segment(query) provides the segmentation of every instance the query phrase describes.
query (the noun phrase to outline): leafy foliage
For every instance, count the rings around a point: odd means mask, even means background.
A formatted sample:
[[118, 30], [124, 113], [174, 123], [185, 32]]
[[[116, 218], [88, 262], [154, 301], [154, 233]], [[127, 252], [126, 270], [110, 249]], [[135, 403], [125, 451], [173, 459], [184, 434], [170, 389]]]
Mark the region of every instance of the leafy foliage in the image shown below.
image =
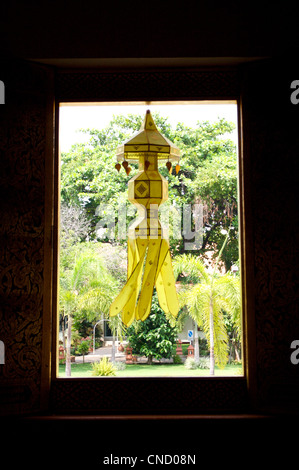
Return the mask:
[[85, 354], [87, 354], [89, 350], [89, 345], [88, 341], [81, 341], [81, 342], [78, 346], [78, 353], [83, 356], [83, 363], [84, 361]]
[[[211, 251], [217, 254], [222, 244], [221, 229], [230, 230], [230, 239], [223, 254], [223, 259], [227, 269], [238, 260], [237, 178], [237, 161], [235, 144], [226, 136], [234, 129], [234, 125], [220, 118], [216, 123], [199, 122], [194, 129], [179, 123], [174, 130], [165, 118], [156, 113], [152, 114], [160, 132], [171, 140], [180, 148], [181, 154], [180, 170], [177, 175], [174, 169], [170, 175], [164, 164], [160, 165], [159, 170], [168, 181], [169, 199], [164, 205], [176, 207], [186, 204], [202, 203], [204, 211], [203, 247], [197, 254], [204, 254]], [[85, 213], [90, 223], [89, 237], [96, 238], [96, 225], [101, 219], [101, 213], [96, 210], [100, 204], [110, 204], [115, 210], [115, 222], [118, 229], [118, 209], [121, 204], [126, 208], [128, 216], [127, 224], [135, 217], [134, 207], [127, 201], [127, 182], [137, 173], [137, 164], [132, 164], [132, 171], [128, 177], [123, 171], [118, 172], [114, 169], [116, 148], [119, 144], [132, 136], [140, 127], [142, 120], [140, 116], [130, 114], [126, 117], [115, 116], [105, 130], [87, 129], [82, 132], [90, 134], [90, 141], [86, 144], [73, 145], [71, 151], [62, 155], [61, 180], [61, 198], [63, 203], [69, 206], [76, 206]], [[173, 239], [170, 233], [170, 243], [173, 254], [184, 253], [184, 239]]]
[[116, 368], [113, 363], [109, 361], [108, 357], [103, 357], [100, 362], [96, 362], [92, 364], [92, 375], [95, 376], [115, 376], [116, 374]]
[[62, 251], [60, 271], [59, 305], [60, 309], [60, 315], [63, 320], [67, 317], [68, 321], [68, 334], [66, 362], [67, 375], [70, 375], [70, 353], [72, 326], [73, 320], [77, 330], [81, 330], [81, 326], [86, 326], [86, 321], [93, 322], [99, 319], [103, 314], [107, 315], [111, 303], [115, 295], [118, 283], [109, 272], [98, 253], [96, 245], [87, 242], [85, 243], [78, 243]]
[[154, 294], [152, 305], [151, 313], [147, 319], [143, 322], [137, 322], [129, 327], [127, 331], [127, 338], [133, 350], [133, 354], [139, 354], [148, 357], [148, 362], [151, 363], [153, 358], [159, 360], [163, 358], [170, 358], [172, 355], [173, 346], [175, 345], [177, 336], [177, 331], [175, 327], [172, 327], [158, 303], [157, 295]]
[[115, 294], [117, 286], [117, 281], [111, 276], [99, 255], [95, 246], [88, 243], [85, 244], [81, 243], [79, 247], [76, 245], [72, 247], [71, 254], [77, 253], [73, 258], [67, 257], [67, 263], [64, 258], [60, 271], [60, 309], [67, 315], [72, 314], [77, 321], [81, 317], [90, 321], [98, 317], [100, 313], [107, 313], [111, 302]]
[[[238, 261], [237, 164], [235, 145], [227, 136], [235, 127], [221, 118], [216, 123], [200, 122], [192, 129], [179, 122], [174, 130], [165, 117], [154, 113], [154, 119], [160, 131], [181, 149], [180, 171], [177, 175], [174, 169], [170, 175], [163, 163], [158, 169], [168, 181], [169, 199], [163, 206], [176, 207], [186, 204], [202, 203], [204, 211], [203, 245], [201, 249], [189, 255], [185, 255], [185, 239], [175, 239], [170, 232], [170, 243], [172, 254], [175, 259], [174, 266], [180, 282], [193, 283], [192, 289], [182, 290], [180, 296], [183, 308], [176, 323], [166, 318], [154, 296], [151, 315], [145, 322], [139, 322], [128, 329], [128, 334], [134, 353], [147, 356], [150, 360], [171, 357], [178, 330], [182, 329], [187, 313], [203, 328], [209, 343], [209, 307], [213, 307], [216, 362], [220, 365], [227, 363], [228, 341], [239, 342], [241, 325], [240, 316], [240, 286], [238, 277], [213, 275], [206, 269], [207, 260], [213, 264], [221, 251], [226, 271]], [[119, 204], [127, 208], [127, 224], [135, 217], [134, 207], [127, 201], [127, 183], [137, 172], [137, 165], [132, 164], [132, 171], [128, 177], [122, 170], [119, 174], [114, 168], [116, 147], [139, 130], [142, 120], [139, 115], [115, 116], [105, 130], [91, 129], [82, 130], [90, 136], [88, 144], [75, 144], [69, 152], [62, 155], [61, 178], [61, 199], [60, 308], [61, 316], [71, 317], [76, 331], [86, 330], [86, 324], [91, 325], [103, 314], [107, 316], [109, 307], [117, 292], [126, 279], [126, 252], [119, 241], [113, 242], [107, 237], [104, 244], [97, 241], [96, 226], [102, 215], [96, 208], [101, 204], [109, 204], [115, 209], [117, 229]], [[112, 331], [120, 336], [125, 334], [117, 316], [109, 322]], [[228, 231], [229, 237], [223, 251], [223, 228]]]
[[60, 205], [60, 244], [61, 248], [67, 249], [71, 246], [82, 241], [86, 241], [88, 237], [90, 230], [90, 222], [87, 218], [83, 209], [77, 206], [69, 206], [65, 203]]
[[189, 357], [188, 356], [184, 364], [184, 365], [188, 370], [201, 369], [207, 369], [209, 368], [208, 359], [205, 357], [199, 359], [199, 361], [196, 361], [195, 358]]
[[[208, 342], [209, 348], [211, 348], [210, 335], [213, 331], [215, 360], [219, 367], [223, 367], [227, 364], [228, 356], [228, 335], [226, 326], [228, 317], [230, 317], [231, 323], [236, 326], [236, 330], [240, 333], [241, 321], [241, 305], [240, 282], [239, 278], [232, 276], [229, 272], [221, 276], [215, 271], [209, 272], [201, 260], [190, 255], [180, 255], [174, 261], [174, 269], [177, 275], [183, 272], [187, 282], [187, 289], [181, 291], [180, 296], [182, 305], [186, 305], [190, 315], [193, 319], [203, 330], [206, 336]], [[225, 311], [227, 315], [225, 318]]]

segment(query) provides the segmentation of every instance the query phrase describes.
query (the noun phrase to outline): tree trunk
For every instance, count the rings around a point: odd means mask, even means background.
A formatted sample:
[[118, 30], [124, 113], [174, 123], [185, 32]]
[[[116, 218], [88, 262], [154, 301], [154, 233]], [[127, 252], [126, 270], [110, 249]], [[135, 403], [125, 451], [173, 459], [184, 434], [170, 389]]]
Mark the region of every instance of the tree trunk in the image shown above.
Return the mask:
[[200, 359], [199, 350], [198, 331], [198, 327], [195, 321], [194, 323], [194, 358], [196, 362], [199, 362]]
[[71, 335], [72, 319], [71, 315], [68, 315], [68, 321], [67, 336], [66, 355], [66, 364], [65, 373], [66, 377], [71, 377], [71, 351], [70, 353], [71, 347]]
[[65, 352], [66, 349], [65, 334], [65, 318], [63, 315], [62, 323], [61, 324], [62, 334], [63, 348]]
[[150, 355], [149, 354], [147, 363], [150, 365], [152, 365], [153, 357], [154, 356]]
[[113, 335], [112, 345], [112, 349], [111, 358], [112, 362], [115, 362], [115, 336]]
[[213, 376], [214, 374], [215, 363], [214, 356], [214, 329], [213, 310], [213, 304], [212, 297], [211, 295], [210, 302], [210, 375]]

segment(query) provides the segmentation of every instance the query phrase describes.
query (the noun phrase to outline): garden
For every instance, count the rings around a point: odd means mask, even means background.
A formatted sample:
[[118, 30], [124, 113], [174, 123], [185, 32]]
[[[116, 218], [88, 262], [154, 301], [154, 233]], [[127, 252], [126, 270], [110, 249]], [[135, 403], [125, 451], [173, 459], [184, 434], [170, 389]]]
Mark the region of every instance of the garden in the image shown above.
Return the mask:
[[[115, 366], [115, 371], [109, 376], [120, 377], [204, 377], [209, 376], [209, 369], [188, 369], [182, 364], [157, 364], [155, 363], [151, 365], [145, 364], [134, 364], [126, 365], [123, 370], [119, 370]], [[72, 365], [72, 377], [94, 377], [92, 363], [78, 363]], [[242, 375], [242, 368], [241, 364], [229, 364], [223, 369], [219, 369], [216, 365], [215, 370], [215, 376], [237, 376]], [[59, 377], [65, 377], [65, 366], [59, 366]]]
[[[220, 118], [216, 123], [199, 122], [194, 129], [179, 123], [174, 129], [162, 115], [153, 115], [160, 132], [181, 148], [180, 170], [169, 172], [165, 166], [158, 169], [168, 181], [169, 200], [164, 205], [170, 207], [200, 203], [203, 212], [202, 245], [190, 251], [184, 230], [179, 238], [173, 229], [179, 222], [175, 211], [170, 212], [169, 242], [180, 305], [180, 312], [176, 319], [163, 313], [154, 291], [151, 313], [145, 321], [136, 321], [127, 329], [119, 316], [108, 318], [109, 307], [126, 281], [127, 256], [123, 212], [126, 214], [125, 229], [136, 216], [135, 208], [127, 202], [127, 182], [138, 171], [133, 163], [130, 176], [114, 170], [116, 147], [140, 128], [141, 116], [115, 116], [106, 129], [85, 129], [90, 138], [87, 143], [74, 144], [70, 151], [61, 155], [60, 267], [59, 312], [59, 340], [65, 359], [59, 367], [59, 376], [75, 377], [110, 376], [120, 377], [238, 375], [242, 374], [241, 333], [241, 297], [240, 293], [237, 194], [237, 163], [236, 146], [229, 136], [235, 125]], [[189, 318], [193, 321], [194, 360], [181, 363], [174, 352], [179, 338]], [[134, 356], [145, 359], [146, 363], [127, 364], [115, 360], [116, 341], [123, 341], [130, 345]], [[111, 358], [92, 363], [85, 359], [92, 354], [93, 347], [100, 349], [105, 343], [105, 322], [111, 332]], [[83, 364], [75, 361], [79, 356], [83, 356]]]

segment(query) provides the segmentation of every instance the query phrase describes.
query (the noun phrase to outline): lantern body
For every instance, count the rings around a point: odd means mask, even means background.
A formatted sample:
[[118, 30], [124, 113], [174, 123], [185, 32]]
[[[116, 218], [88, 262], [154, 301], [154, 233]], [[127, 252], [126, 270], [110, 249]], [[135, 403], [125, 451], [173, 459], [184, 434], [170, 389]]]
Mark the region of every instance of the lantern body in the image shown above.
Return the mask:
[[[163, 236], [162, 228], [158, 218], [158, 208], [168, 197], [168, 183], [159, 173], [157, 165], [157, 159], [155, 154], [140, 157], [138, 174], [129, 181], [128, 186], [128, 200], [138, 207], [138, 216], [135, 222], [129, 227], [129, 237], [134, 238], [138, 236], [142, 238], [153, 237], [151, 238]], [[146, 171], [144, 167], [145, 162], [148, 162]]]

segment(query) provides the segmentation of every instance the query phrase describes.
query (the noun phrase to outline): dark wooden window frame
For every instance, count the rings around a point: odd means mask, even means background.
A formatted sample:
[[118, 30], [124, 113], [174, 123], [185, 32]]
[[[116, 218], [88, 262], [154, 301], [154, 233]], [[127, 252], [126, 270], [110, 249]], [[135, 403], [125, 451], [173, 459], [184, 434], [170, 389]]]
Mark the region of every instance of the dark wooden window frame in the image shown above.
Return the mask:
[[255, 333], [251, 265], [248, 261], [252, 253], [250, 230], [250, 191], [248, 174], [249, 162], [245, 156], [247, 152], [242, 143], [243, 131], [242, 101], [240, 97], [239, 73], [237, 69], [228, 67], [218, 68], [175, 69], [109, 70], [57, 70], [56, 75], [55, 95], [56, 107], [56, 142], [58, 142], [58, 108], [60, 102], [109, 102], [132, 101], [190, 101], [195, 100], [218, 101], [237, 100], [239, 115], [239, 204], [243, 323], [243, 347], [244, 377], [183, 378], [69, 378], [56, 378], [57, 352], [57, 332], [58, 238], [59, 175], [58, 149], [56, 144], [54, 178], [54, 263], [53, 290], [54, 317], [52, 352], [52, 377], [50, 391], [50, 411], [54, 413], [83, 413], [107, 415], [174, 415], [193, 415], [205, 413], [246, 413], [255, 397]]

